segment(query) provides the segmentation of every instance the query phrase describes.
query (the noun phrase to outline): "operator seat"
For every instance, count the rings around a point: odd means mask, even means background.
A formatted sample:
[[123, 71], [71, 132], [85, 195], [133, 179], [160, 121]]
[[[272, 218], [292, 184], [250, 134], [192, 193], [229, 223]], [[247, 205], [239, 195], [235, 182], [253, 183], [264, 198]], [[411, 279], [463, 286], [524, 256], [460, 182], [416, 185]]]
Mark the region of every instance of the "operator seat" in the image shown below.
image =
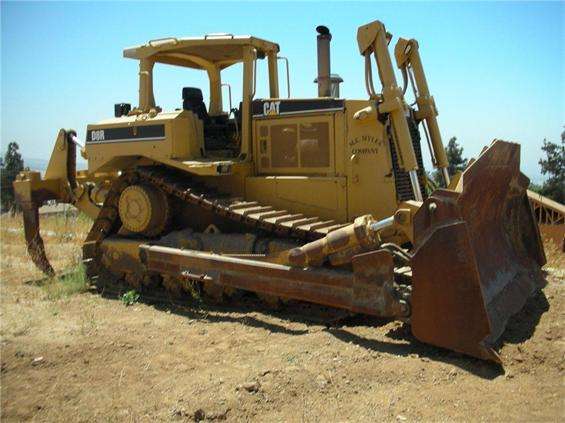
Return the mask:
[[184, 110], [192, 111], [194, 113], [206, 124], [210, 122], [210, 118], [207, 111], [206, 106], [203, 100], [202, 92], [199, 88], [191, 87], [185, 87], [182, 89], [183, 107]]
[[235, 129], [234, 124], [230, 123], [228, 119], [228, 114], [223, 113], [215, 116], [209, 116], [203, 98], [202, 92], [199, 88], [189, 87], [182, 88], [183, 104], [183, 109], [192, 112], [197, 115], [203, 124], [204, 140], [204, 144], [206, 151], [223, 151], [229, 157], [236, 157], [234, 151], [238, 148], [233, 143]]

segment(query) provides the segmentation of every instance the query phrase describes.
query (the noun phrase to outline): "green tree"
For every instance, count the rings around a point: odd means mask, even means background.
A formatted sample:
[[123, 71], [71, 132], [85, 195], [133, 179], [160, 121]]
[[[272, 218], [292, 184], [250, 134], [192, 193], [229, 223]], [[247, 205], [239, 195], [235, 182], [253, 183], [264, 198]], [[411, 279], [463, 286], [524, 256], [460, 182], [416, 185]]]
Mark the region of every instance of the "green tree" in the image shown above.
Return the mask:
[[14, 192], [12, 184], [19, 172], [24, 169], [24, 163], [20, 153], [18, 144], [14, 142], [9, 143], [5, 154], [3, 160], [0, 160], [0, 207], [3, 212], [11, 209], [14, 207]]
[[565, 203], [565, 130], [561, 134], [561, 144], [551, 142], [544, 139], [542, 147], [545, 157], [539, 160], [542, 174], [548, 177], [543, 183], [539, 192], [543, 195], [560, 203]]
[[[462, 171], [467, 167], [468, 159], [463, 157], [463, 147], [459, 145], [456, 137], [451, 137], [445, 149], [448, 162], [448, 172], [451, 177], [458, 172]], [[442, 172], [436, 169], [433, 176], [434, 182], [439, 186], [443, 186], [444, 182]]]
[[543, 186], [537, 183], [530, 181], [528, 189], [531, 191], [541, 194], [543, 189]]

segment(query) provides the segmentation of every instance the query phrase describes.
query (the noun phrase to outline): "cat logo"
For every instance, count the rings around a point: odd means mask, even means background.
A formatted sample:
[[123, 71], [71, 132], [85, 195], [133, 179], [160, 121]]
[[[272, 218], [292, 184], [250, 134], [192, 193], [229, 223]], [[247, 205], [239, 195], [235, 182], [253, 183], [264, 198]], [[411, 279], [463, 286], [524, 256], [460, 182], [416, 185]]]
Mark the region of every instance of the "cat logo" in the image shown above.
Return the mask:
[[265, 116], [274, 115], [278, 115], [279, 113], [280, 103], [282, 102], [278, 101], [273, 101], [271, 102], [267, 102], [263, 103], [263, 113]]

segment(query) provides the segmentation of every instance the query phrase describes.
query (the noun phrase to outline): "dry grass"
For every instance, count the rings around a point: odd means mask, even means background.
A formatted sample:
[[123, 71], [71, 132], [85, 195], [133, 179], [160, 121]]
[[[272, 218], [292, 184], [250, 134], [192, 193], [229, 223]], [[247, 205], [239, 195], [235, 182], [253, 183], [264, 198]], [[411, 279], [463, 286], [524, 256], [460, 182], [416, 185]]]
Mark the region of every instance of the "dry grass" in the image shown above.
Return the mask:
[[40, 230], [46, 246], [46, 251], [49, 259], [60, 276], [46, 280], [33, 265], [27, 254], [23, 230], [22, 215], [3, 214], [1, 218], [1, 275], [3, 282], [39, 281], [47, 300], [58, 300], [74, 294], [85, 292], [89, 287], [84, 268], [81, 262], [81, 245], [92, 223], [87, 217], [73, 213], [66, 213], [42, 216]]
[[[1, 214], [0, 219], [0, 301], [2, 316], [0, 339], [22, 336], [37, 328], [42, 318], [47, 315], [57, 315], [64, 306], [69, 296], [86, 291], [88, 286], [81, 260], [81, 246], [92, 223], [87, 217], [74, 214], [45, 215], [41, 217], [41, 233], [45, 243], [47, 255], [55, 270], [63, 276], [47, 279], [35, 266], [30, 259], [26, 249], [22, 215]], [[27, 283], [34, 285], [40, 285], [40, 289], [30, 290], [25, 288]]]
[[64, 274], [58, 277], [47, 279], [42, 286], [46, 294], [47, 299], [52, 300], [56, 300], [87, 291], [89, 287], [89, 283], [87, 279], [83, 264], [79, 264]]
[[[78, 267], [81, 262], [81, 246], [92, 224], [91, 220], [85, 216], [70, 213], [64, 214], [41, 216], [41, 233], [45, 243], [47, 256], [57, 272], [69, 271], [80, 276], [81, 271]], [[0, 275], [2, 282], [20, 282], [41, 279], [43, 276], [41, 272], [35, 268], [27, 253], [24, 235], [22, 215], [2, 214], [0, 218], [0, 256], [1, 260]]]

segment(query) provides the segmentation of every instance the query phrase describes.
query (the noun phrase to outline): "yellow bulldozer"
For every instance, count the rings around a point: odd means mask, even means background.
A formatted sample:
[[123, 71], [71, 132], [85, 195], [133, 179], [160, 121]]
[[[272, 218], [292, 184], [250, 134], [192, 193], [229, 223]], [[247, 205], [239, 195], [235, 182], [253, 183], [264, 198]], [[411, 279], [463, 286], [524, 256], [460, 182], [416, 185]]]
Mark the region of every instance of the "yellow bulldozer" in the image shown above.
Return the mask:
[[[461, 174], [451, 177], [437, 121], [438, 113], [426, 80], [416, 39], [397, 39], [393, 57], [404, 83], [398, 85], [389, 46], [393, 37], [378, 20], [357, 29], [358, 46], [365, 65], [367, 99], [350, 100], [339, 98], [339, 78], [330, 73], [330, 30], [325, 26], [317, 26], [318, 98], [282, 98], [279, 91], [279, 45], [256, 37], [213, 34], [195, 38], [163, 38], [124, 50], [124, 57], [139, 61], [139, 105], [115, 104], [113, 118], [88, 125], [83, 146], [73, 130], [60, 129], [46, 173], [22, 172], [13, 186], [23, 211], [28, 250], [34, 263], [49, 276], [55, 274], [46, 256], [39, 230], [38, 207], [48, 199], [71, 204], [94, 220], [82, 251], [88, 276], [95, 283], [125, 283], [142, 292], [163, 288], [179, 293], [196, 289], [218, 301], [240, 291], [251, 291], [272, 302], [291, 298], [370, 315], [409, 321], [413, 335], [424, 342], [487, 360], [500, 361], [494, 347], [509, 320], [543, 284], [544, 251], [526, 192], [529, 180], [519, 171], [520, 145], [495, 139]], [[199, 88], [182, 87], [182, 105], [167, 112], [157, 105], [153, 90], [153, 70], [156, 63], [202, 70], [209, 76], [208, 107]], [[224, 107], [222, 71], [241, 63], [243, 87], [240, 105]], [[426, 140], [432, 162], [443, 179], [443, 187], [430, 191], [422, 159], [421, 132]], [[267, 67], [269, 98], [255, 98], [259, 65]], [[77, 148], [88, 163], [88, 170], [76, 171]], [[409, 85], [415, 99], [410, 105], [405, 98]], [[375, 64], [380, 89], [376, 90], [373, 72]]]

